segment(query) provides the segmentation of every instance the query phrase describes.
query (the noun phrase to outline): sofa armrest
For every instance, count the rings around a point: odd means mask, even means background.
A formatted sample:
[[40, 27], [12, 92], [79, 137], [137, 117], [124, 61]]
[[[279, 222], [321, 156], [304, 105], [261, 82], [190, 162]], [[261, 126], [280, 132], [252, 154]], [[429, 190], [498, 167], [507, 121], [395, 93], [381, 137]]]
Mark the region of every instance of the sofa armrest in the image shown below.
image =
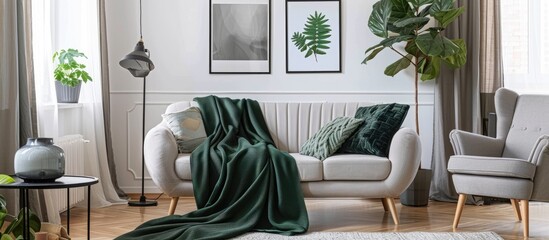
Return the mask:
[[178, 150], [175, 138], [170, 130], [162, 122], [149, 131], [145, 137], [144, 146], [144, 154], [146, 167], [153, 181], [161, 190], [163, 192], [169, 196], [173, 196], [171, 194], [178, 182], [182, 181], [176, 174], [175, 169], [175, 161], [178, 155]]
[[547, 191], [549, 179], [549, 135], [543, 135], [538, 138], [535, 144], [531, 153], [528, 160], [532, 163], [536, 165], [536, 172], [534, 178], [534, 187], [531, 199], [541, 201], [545, 201], [549, 200], [549, 191]]
[[504, 143], [504, 139], [500, 139], [494, 138], [472, 133], [467, 132], [459, 130], [452, 130], [449, 135], [452, 146], [454, 150], [455, 155], [465, 155], [482, 156], [497, 157], [501, 157], [503, 151]]
[[412, 182], [420, 166], [421, 160], [421, 143], [418, 134], [413, 130], [409, 128], [401, 128], [393, 137], [390, 147], [388, 158], [391, 162], [391, 171], [385, 182], [387, 185], [390, 192], [388, 194], [394, 197], [398, 197]]

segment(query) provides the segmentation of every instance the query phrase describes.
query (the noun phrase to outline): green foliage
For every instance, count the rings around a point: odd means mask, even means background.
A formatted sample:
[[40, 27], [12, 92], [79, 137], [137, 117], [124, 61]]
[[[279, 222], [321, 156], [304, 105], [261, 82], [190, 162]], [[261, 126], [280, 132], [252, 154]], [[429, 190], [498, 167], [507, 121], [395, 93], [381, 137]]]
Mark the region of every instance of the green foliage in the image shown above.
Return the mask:
[[84, 54], [75, 49], [63, 49], [58, 52], [55, 52], [52, 57], [52, 62], [55, 62], [56, 58], [58, 60], [58, 64], [54, 71], [54, 78], [58, 81], [67, 86], [74, 87], [82, 82], [92, 81], [92, 79], [89, 75], [85, 70], [86, 66], [77, 62], [74, 58], [82, 57], [87, 58]]
[[[0, 232], [0, 240], [4, 240], [23, 239], [24, 230], [23, 217], [25, 209], [21, 209], [17, 217], [8, 214], [6, 206], [6, 201], [4, 197], [0, 194], [0, 228], [1, 230], [7, 218], [11, 218], [11, 223], [5, 228], [4, 232]], [[34, 233], [40, 231], [41, 226], [41, 222], [37, 215], [33, 211], [29, 209], [29, 218], [30, 230], [31, 234], [30, 239], [33, 240], [34, 238]]]
[[325, 17], [327, 16], [315, 11], [315, 13], [310, 15], [307, 19], [304, 29], [302, 33], [298, 32], [294, 32], [291, 39], [294, 44], [299, 50], [301, 52], [306, 52], [305, 59], [312, 55], [314, 55], [316, 63], [318, 61], [317, 55], [326, 55], [325, 49], [330, 49], [328, 44], [332, 42], [328, 40], [331, 36], [330, 32], [332, 31], [329, 24], [326, 23], [330, 20]]
[[[380, 0], [373, 5], [373, 9], [369, 19], [368, 26], [372, 33], [382, 38], [381, 42], [365, 50], [366, 57], [362, 63], [365, 64], [374, 58], [384, 49], [388, 48], [398, 53], [402, 58], [388, 66], [385, 70], [385, 75], [392, 76], [411, 65], [415, 66], [416, 74], [420, 74], [422, 80], [430, 80], [436, 78], [440, 71], [440, 64], [442, 63], [453, 68], [458, 68], [464, 65], [466, 60], [466, 47], [464, 41], [460, 39], [448, 39], [441, 34], [448, 25], [464, 12], [464, 7], [454, 7], [454, 0]], [[392, 46], [406, 40], [405, 53], [399, 51]], [[432, 20], [436, 21], [437, 27], [423, 28]]]
[[386, 38], [388, 37], [388, 25], [392, 7], [394, 6], [391, 0], [381, 0], [373, 5], [373, 9], [368, 22], [368, 25], [372, 33], [379, 37]]
[[11, 176], [4, 174], [0, 174], [0, 184], [9, 184], [15, 182], [15, 181]]
[[[464, 7], [455, 7], [454, 0], [380, 0], [374, 4], [368, 23], [368, 26], [371, 32], [382, 39], [379, 43], [372, 46], [365, 51], [366, 56], [362, 63], [364, 64], [373, 59], [383, 50], [388, 48], [400, 55], [400, 59], [386, 67], [384, 74], [388, 76], [393, 76], [412, 65], [415, 70], [415, 86], [416, 130], [419, 135], [418, 98], [418, 88], [417, 83], [420, 79], [424, 81], [434, 79], [439, 75], [441, 63], [453, 68], [458, 68], [464, 65], [466, 61], [466, 46], [464, 41], [460, 39], [447, 39], [442, 33], [448, 25], [464, 12]], [[392, 46], [405, 41], [404, 52]], [[426, 27], [431, 20], [436, 21], [436, 27]]]
[[410, 54], [406, 55], [408, 56], [403, 57], [390, 65], [385, 69], [384, 73], [389, 76], [393, 76], [395, 75], [402, 70], [406, 69], [410, 64], [411, 62], [412, 55]]

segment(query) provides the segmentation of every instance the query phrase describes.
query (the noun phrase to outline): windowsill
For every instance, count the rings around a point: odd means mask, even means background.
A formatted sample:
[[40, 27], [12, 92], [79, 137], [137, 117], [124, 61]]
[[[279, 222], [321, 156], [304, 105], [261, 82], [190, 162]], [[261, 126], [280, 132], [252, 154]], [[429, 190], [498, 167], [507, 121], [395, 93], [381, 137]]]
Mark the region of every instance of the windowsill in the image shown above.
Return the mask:
[[82, 108], [83, 106], [83, 104], [81, 103], [59, 103], [55, 104], [52, 103], [48, 104], [43, 105], [48, 108], [53, 108], [57, 107], [59, 109], [73, 109]]
[[83, 106], [83, 104], [81, 103], [59, 103], [57, 104], [59, 109], [63, 109], [78, 108], [82, 108]]

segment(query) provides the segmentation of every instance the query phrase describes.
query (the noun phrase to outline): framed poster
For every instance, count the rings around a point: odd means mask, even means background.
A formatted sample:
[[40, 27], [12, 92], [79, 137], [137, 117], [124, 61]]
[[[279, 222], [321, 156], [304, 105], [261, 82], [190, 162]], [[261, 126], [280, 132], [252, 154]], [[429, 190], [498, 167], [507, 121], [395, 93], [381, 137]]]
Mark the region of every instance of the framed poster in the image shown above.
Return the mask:
[[270, 41], [270, 0], [210, 0], [210, 74], [266, 74], [270, 73], [271, 64]]
[[340, 0], [318, 0], [314, 1], [300, 0], [286, 0], [286, 73], [341, 73], [341, 7]]

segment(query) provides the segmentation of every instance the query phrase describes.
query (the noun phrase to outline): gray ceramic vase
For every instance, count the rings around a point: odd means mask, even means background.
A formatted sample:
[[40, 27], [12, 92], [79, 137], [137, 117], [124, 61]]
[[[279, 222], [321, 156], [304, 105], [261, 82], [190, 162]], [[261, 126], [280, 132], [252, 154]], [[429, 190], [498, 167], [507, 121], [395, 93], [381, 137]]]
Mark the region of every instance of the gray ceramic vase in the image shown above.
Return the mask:
[[28, 138], [27, 143], [16, 152], [14, 160], [15, 175], [27, 182], [52, 182], [64, 175], [65, 169], [65, 159], [63, 150], [60, 147], [53, 145], [53, 138]]

